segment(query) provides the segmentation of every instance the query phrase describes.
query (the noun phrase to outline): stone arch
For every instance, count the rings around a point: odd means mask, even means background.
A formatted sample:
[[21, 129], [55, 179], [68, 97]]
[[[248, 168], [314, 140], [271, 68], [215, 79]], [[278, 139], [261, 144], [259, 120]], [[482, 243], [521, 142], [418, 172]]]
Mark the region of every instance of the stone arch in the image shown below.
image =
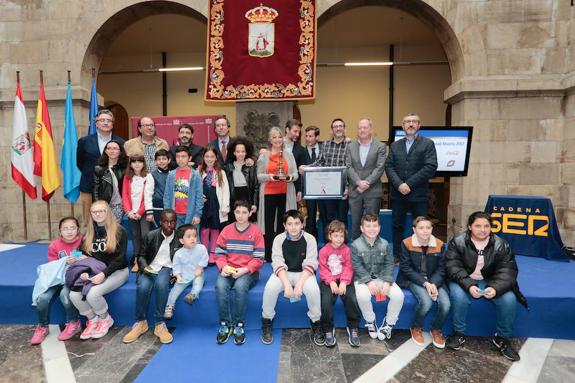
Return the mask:
[[161, 14], [175, 14], [188, 16], [204, 22], [206, 21], [206, 17], [198, 7], [193, 5], [199, 1], [188, 1], [189, 5], [179, 2], [158, 0], [156, 1], [139, 1], [120, 10], [108, 18], [98, 29], [91, 39], [84, 55], [81, 68], [81, 82], [88, 90], [91, 79], [91, 68], [96, 68], [97, 73], [108, 47], [119, 34], [136, 21], [149, 16]]
[[[464, 58], [463, 51], [455, 33], [451, 26], [441, 13], [428, 3], [433, 3], [429, 0], [347, 0], [329, 1], [318, 1], [318, 26], [334, 16], [339, 14], [347, 10], [361, 6], [378, 5], [399, 9], [414, 16], [431, 29], [441, 44], [447, 57], [451, 73], [451, 81], [454, 83], [461, 79], [465, 73], [464, 68]], [[329, 3], [326, 6], [322, 7], [325, 3]]]

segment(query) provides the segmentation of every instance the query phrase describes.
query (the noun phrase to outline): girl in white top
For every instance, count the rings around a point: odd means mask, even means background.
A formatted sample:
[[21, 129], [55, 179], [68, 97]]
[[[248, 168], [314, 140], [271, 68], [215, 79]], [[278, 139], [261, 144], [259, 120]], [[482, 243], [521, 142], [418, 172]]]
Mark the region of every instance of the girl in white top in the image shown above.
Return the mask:
[[[150, 172], [148, 173], [143, 154], [130, 156], [123, 182], [122, 195], [123, 209], [129, 219], [129, 223], [132, 237], [134, 256], [134, 261], [139, 254], [143, 237], [150, 231], [151, 225], [154, 219], [152, 198], [154, 190], [154, 180]], [[137, 271], [136, 261], [133, 271]]]

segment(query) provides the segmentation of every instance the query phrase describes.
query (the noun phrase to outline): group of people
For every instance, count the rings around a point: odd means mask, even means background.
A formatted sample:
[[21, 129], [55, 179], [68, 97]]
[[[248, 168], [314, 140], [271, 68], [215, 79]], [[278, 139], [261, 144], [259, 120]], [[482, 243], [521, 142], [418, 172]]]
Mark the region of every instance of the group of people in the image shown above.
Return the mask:
[[[232, 336], [236, 345], [244, 344], [248, 290], [259, 281], [259, 270], [267, 260], [274, 269], [263, 290], [261, 342], [272, 344], [276, 303], [280, 294], [295, 303], [305, 296], [314, 344], [332, 347], [336, 344], [332, 309], [338, 296], [343, 299], [347, 321], [348, 342], [353, 348], [360, 345], [358, 325], [362, 316], [371, 339], [388, 340], [403, 308], [403, 288], [410, 290], [417, 300], [410, 331], [414, 342], [424, 346], [423, 322], [434, 301], [439, 305], [430, 331], [434, 347], [458, 349], [465, 343], [466, 317], [470, 300], [484, 298], [496, 304], [497, 332], [492, 343], [510, 360], [520, 359], [509, 340], [513, 330], [516, 301], [527, 304], [517, 285], [517, 265], [508, 244], [491, 232], [491, 217], [479, 211], [470, 215], [467, 230], [451, 240], [446, 248], [432, 233], [432, 222], [427, 216], [428, 180], [435, 172], [437, 161], [433, 141], [418, 135], [419, 117], [409, 113], [402, 122], [406, 137], [391, 144], [387, 155], [386, 145], [373, 139], [373, 124], [367, 117], [358, 121], [358, 141], [346, 139], [344, 121], [338, 118], [332, 122], [332, 139], [318, 145], [319, 128], [312, 126], [305, 129], [306, 148], [297, 143], [303, 125], [297, 120], [288, 121], [284, 131], [277, 127], [269, 129], [269, 147], [256, 155], [253, 143], [246, 137], [229, 138], [230, 122], [222, 115], [213, 124], [218, 137], [205, 148], [193, 144], [193, 127], [181, 125], [178, 145], [170, 149], [165, 141], [156, 136], [152, 118], [144, 117], [138, 123], [139, 136], [124, 143], [112, 134], [113, 114], [102, 109], [95, 118], [99, 134], [81, 138], [78, 149], [78, 165], [82, 171], [82, 196], [87, 209], [85, 236], [81, 236], [78, 221], [72, 216], [60, 220], [60, 238], [50, 245], [48, 260], [62, 263], [65, 283], [56, 283], [34, 297], [40, 319], [31, 343], [40, 344], [48, 333], [50, 301], [57, 292], [66, 309], [67, 323], [58, 338], [65, 341], [81, 331], [80, 339], [101, 338], [113, 324], [104, 295], [120, 287], [128, 280], [127, 234], [120, 224], [123, 214], [127, 214], [134, 247], [134, 271], [138, 271], [136, 299], [136, 322], [122, 341], [132, 343], [148, 330], [147, 313], [151, 295], [155, 292], [154, 333], [163, 344], [173, 342], [164, 320], [174, 317], [178, 298], [188, 286], [193, 286], [183, 300], [191, 305], [198, 298], [205, 282], [204, 269], [212, 263], [219, 271], [215, 286], [220, 322], [216, 343], [223, 344]], [[308, 218], [296, 209], [303, 196], [300, 178], [307, 166], [346, 166], [347, 186], [342, 200], [306, 201]], [[385, 170], [390, 183], [393, 212], [393, 254], [380, 234], [379, 211], [382, 194], [381, 176]], [[318, 212], [326, 234], [326, 245], [318, 251], [316, 221]], [[378, 302], [389, 300], [385, 317], [378, 323], [371, 298]], [[406, 211], [414, 212], [413, 235], [403, 238]], [[451, 309], [454, 333], [445, 341], [441, 331]], [[348, 248], [346, 217], [350, 209], [352, 241]], [[88, 318], [83, 331], [78, 313]], [[397, 279], [393, 276], [395, 262], [400, 263]], [[234, 297], [232, 306], [229, 292], [234, 289]]]

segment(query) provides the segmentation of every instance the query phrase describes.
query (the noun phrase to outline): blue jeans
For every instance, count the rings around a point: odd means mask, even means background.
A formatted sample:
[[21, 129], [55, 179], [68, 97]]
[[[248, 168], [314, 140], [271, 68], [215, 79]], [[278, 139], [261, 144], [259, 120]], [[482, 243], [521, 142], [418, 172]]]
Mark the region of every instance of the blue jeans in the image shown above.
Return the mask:
[[191, 293], [195, 294], [197, 299], [203, 287], [205, 278], [203, 272], [201, 275], [188, 282], [184, 283], [180, 283], [176, 282], [170, 292], [167, 301], [167, 305], [175, 305], [177, 300], [180, 295], [188, 286], [192, 284]]
[[[510, 337], [513, 332], [513, 327], [516, 310], [516, 299], [515, 295], [511, 290], [501, 296], [497, 296], [490, 300], [496, 305], [496, 330], [498, 336], [505, 337]], [[469, 293], [463, 290], [461, 286], [454, 282], [450, 282], [449, 285], [452, 308], [453, 321], [452, 326], [454, 331], [464, 334], [466, 329], [466, 319], [469, 305], [473, 299]], [[477, 281], [477, 284], [481, 290], [487, 287], [485, 281]]]
[[177, 221], [176, 226], [178, 228], [183, 225], [185, 224], [186, 214], [177, 214], [176, 217]]
[[[409, 288], [417, 300], [418, 302], [414, 314], [411, 327], [414, 328], [423, 328], [424, 319], [432, 306], [433, 302], [425, 287], [411, 283]], [[443, 286], [438, 288], [438, 296], [436, 301], [438, 304], [437, 312], [432, 322], [431, 327], [432, 330], [439, 329], [440, 331], [450, 310], [450, 303], [449, 294]]]
[[[253, 274], [246, 273], [237, 279], [230, 277], [224, 277], [219, 274], [216, 284], [216, 293], [219, 310], [220, 321], [230, 324], [244, 323], [245, 319], [245, 314], [247, 307], [248, 292], [256, 283], [260, 275], [257, 272]], [[233, 288], [235, 292], [234, 297], [234, 303], [233, 316], [230, 307], [230, 290]]]
[[38, 315], [38, 323], [43, 326], [49, 326], [50, 306], [53, 296], [58, 294], [66, 313], [66, 322], [73, 322], [79, 320], [79, 315], [78, 311], [69, 298], [70, 289], [65, 285], [57, 285], [51, 287], [43, 293], [37, 298], [37, 305], [36, 307]]
[[155, 289], [156, 296], [155, 299], [155, 304], [154, 323], [157, 324], [164, 322], [164, 313], [169, 290], [169, 279], [171, 272], [171, 268], [163, 267], [156, 276], [142, 273], [138, 275], [137, 281], [136, 302], [136, 321], [142, 321], [147, 319], [147, 314], [149, 302], [151, 297], [152, 289]]

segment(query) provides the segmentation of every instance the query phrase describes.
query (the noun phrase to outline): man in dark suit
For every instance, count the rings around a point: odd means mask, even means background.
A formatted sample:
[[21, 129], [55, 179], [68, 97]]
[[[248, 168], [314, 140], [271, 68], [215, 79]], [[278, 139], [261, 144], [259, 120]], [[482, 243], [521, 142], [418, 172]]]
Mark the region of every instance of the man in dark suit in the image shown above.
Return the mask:
[[[291, 119], [286, 122], [285, 128], [284, 145], [284, 150], [289, 151], [293, 154], [298, 170], [301, 165], [306, 165], [306, 151], [298, 141], [301, 133], [302, 124], [299, 120]], [[302, 194], [301, 191], [301, 180], [298, 178], [294, 183], [296, 193], [296, 198], [297, 202], [301, 201]]]
[[[228, 118], [224, 115], [221, 115], [215, 118], [214, 124], [214, 128], [217, 138], [209, 142], [207, 146], [216, 147], [217, 157], [222, 167], [226, 164], [229, 164], [233, 162], [233, 156], [227, 154], [227, 149], [231, 138], [229, 134], [231, 124]], [[249, 167], [253, 166], [255, 163], [254, 159], [248, 157], [245, 161], [245, 165]]]
[[352, 239], [355, 240], [361, 235], [360, 227], [361, 217], [365, 214], [374, 214], [378, 217], [383, 192], [381, 180], [384, 170], [386, 149], [385, 144], [378, 141], [373, 140], [373, 132], [372, 121], [367, 118], [363, 118], [358, 121], [358, 141], [353, 141], [348, 144], [346, 151], [346, 162], [349, 196], [349, 205], [352, 217]]
[[177, 147], [181, 145], [188, 147], [188, 151], [190, 156], [190, 165], [195, 169], [201, 162], [203, 158], [204, 147], [194, 144], [193, 141], [194, 130], [192, 125], [188, 124], [183, 124], [179, 127], [178, 138], [178, 145], [173, 145], [170, 149], [172, 156], [170, 167], [171, 169], [175, 169], [177, 166], [175, 159], [175, 152]]
[[107, 109], [102, 109], [95, 115], [95, 121], [97, 134], [89, 135], [82, 137], [78, 142], [76, 157], [78, 169], [81, 171], [80, 192], [82, 203], [84, 224], [90, 220], [90, 207], [92, 203], [93, 184], [94, 168], [103, 151], [106, 144], [112, 139], [124, 144], [124, 140], [121, 138], [112, 134], [114, 119], [112, 112]]
[[[305, 152], [305, 164], [299, 167], [300, 178], [304, 173], [304, 169], [306, 165], [309, 165], [315, 162], [319, 156], [320, 152], [319, 138], [320, 130], [317, 126], [308, 126], [305, 130], [305, 139], [306, 143]], [[316, 237], [317, 237], [317, 223], [318, 201], [316, 200], [307, 199], [305, 202], [307, 210], [307, 217], [305, 229], [306, 231]], [[301, 191], [303, 192], [303, 178]]]
[[399, 260], [407, 211], [411, 210], [414, 217], [427, 215], [429, 194], [429, 179], [433, 177], [438, 166], [435, 145], [431, 139], [417, 135], [420, 127], [420, 119], [418, 115], [411, 113], [403, 117], [402, 126], [406, 137], [391, 144], [389, 155], [385, 164], [385, 170], [389, 181], [392, 212], [393, 230], [393, 250], [395, 259]]

